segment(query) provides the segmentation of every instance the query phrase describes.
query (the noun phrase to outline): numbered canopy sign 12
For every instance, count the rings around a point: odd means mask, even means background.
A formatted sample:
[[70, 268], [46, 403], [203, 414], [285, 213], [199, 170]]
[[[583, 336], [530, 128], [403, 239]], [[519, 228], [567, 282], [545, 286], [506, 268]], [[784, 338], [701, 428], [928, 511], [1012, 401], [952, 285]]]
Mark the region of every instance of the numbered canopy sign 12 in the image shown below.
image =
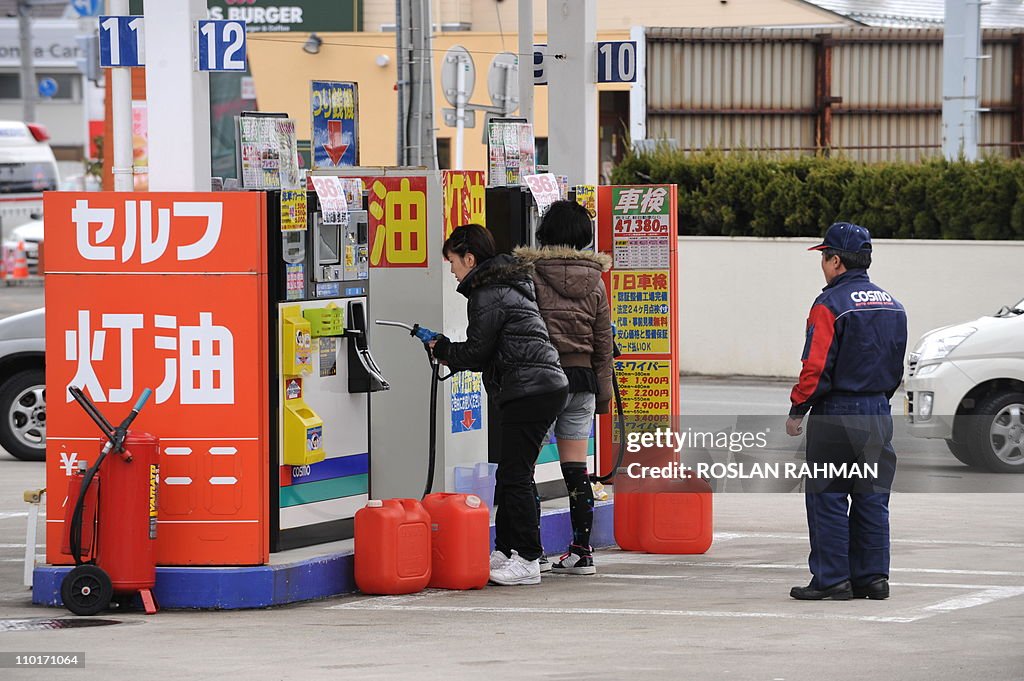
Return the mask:
[[602, 41], [597, 43], [597, 83], [606, 83], [637, 82], [637, 41]]
[[246, 71], [246, 22], [237, 20], [199, 20], [196, 25], [196, 67], [198, 71]]
[[140, 67], [145, 65], [144, 17], [140, 16], [100, 16], [99, 23], [100, 64], [102, 68], [124, 67]]

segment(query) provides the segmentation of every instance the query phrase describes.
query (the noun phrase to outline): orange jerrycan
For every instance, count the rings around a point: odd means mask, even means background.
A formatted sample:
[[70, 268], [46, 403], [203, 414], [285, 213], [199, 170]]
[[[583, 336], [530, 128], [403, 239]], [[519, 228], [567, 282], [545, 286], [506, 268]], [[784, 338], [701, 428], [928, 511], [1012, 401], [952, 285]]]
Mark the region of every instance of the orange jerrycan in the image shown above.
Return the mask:
[[659, 554], [703, 554], [710, 548], [713, 537], [712, 489], [707, 481], [695, 476], [673, 480], [663, 480], [650, 492], [639, 495], [636, 511], [639, 540], [643, 551]]
[[355, 579], [357, 587], [365, 594], [396, 595], [419, 592], [427, 586], [431, 575], [430, 518], [420, 502], [414, 499], [369, 500], [366, 506], [357, 512], [354, 519]]
[[489, 521], [489, 510], [477, 495], [443, 493], [434, 493], [423, 498], [423, 506], [429, 514], [431, 522], [431, 547], [432, 559], [429, 587], [460, 590], [484, 588], [489, 578], [489, 550], [490, 544]]
[[628, 476], [623, 468], [619, 470], [614, 480], [613, 513], [614, 536], [617, 545], [624, 551], [642, 551], [638, 528], [639, 514], [639, 503], [641, 496], [639, 481]]

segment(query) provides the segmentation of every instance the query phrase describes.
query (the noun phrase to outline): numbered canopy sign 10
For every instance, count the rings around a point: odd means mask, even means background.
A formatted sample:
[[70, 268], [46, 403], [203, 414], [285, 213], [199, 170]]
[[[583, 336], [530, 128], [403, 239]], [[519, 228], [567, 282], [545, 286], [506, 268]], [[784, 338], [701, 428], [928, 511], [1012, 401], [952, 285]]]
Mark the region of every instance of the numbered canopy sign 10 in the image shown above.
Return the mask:
[[637, 41], [602, 41], [597, 43], [597, 83], [611, 83], [636, 82], [638, 69], [637, 46]]
[[196, 69], [200, 71], [246, 71], [246, 22], [237, 20], [201, 20], [197, 22], [196, 35], [198, 41], [196, 52]]

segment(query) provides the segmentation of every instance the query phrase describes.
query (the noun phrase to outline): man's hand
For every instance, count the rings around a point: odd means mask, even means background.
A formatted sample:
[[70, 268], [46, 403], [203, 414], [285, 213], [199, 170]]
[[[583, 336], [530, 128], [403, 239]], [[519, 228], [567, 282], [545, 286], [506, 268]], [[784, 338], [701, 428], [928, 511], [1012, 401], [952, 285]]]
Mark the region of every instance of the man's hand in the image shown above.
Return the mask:
[[803, 433], [802, 424], [803, 417], [789, 417], [786, 422], [786, 431], [789, 436], [795, 437], [800, 435]]

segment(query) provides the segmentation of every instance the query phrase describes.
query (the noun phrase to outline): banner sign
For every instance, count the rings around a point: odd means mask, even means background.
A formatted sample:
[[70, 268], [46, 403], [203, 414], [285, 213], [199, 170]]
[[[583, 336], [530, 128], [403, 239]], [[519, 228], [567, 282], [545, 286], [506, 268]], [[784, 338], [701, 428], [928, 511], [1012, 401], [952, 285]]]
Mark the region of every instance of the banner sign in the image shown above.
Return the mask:
[[362, 32], [362, 0], [209, 0], [209, 18], [216, 20], [238, 20], [246, 22], [247, 32]]
[[268, 438], [266, 264], [266, 203], [262, 193], [88, 193], [49, 192], [44, 197], [47, 220], [46, 320], [48, 409], [47, 468], [47, 561], [58, 565], [72, 560], [60, 552], [67, 482], [80, 461], [94, 462], [100, 447], [100, 432], [68, 393], [68, 385], [78, 385], [112, 423], [121, 421], [146, 387], [154, 393], [132, 427], [158, 435], [161, 441], [158, 563], [165, 565], [254, 565], [267, 561]]
[[[671, 425], [671, 417], [680, 415], [679, 390], [678, 288], [677, 253], [677, 191], [675, 185], [647, 185], [643, 186], [602, 186], [597, 188], [598, 226], [598, 243], [602, 252], [612, 256], [613, 266], [606, 279], [616, 339], [623, 354], [615, 360], [616, 375], [623, 398], [622, 412], [626, 422], [626, 433], [645, 432]], [[607, 473], [622, 435], [615, 424], [617, 416], [600, 416], [600, 472]]]
[[454, 228], [464, 224], [473, 223], [485, 226], [485, 180], [483, 171], [463, 171], [443, 170], [442, 175], [442, 185], [444, 205], [444, 240], [448, 237]]
[[313, 169], [329, 169], [354, 166], [358, 165], [358, 87], [356, 83], [332, 81], [311, 81], [311, 127], [312, 165]]
[[407, 177], [378, 177], [365, 179], [369, 195], [369, 217], [370, 263], [371, 267], [428, 267], [427, 223], [427, 180], [425, 176]]

